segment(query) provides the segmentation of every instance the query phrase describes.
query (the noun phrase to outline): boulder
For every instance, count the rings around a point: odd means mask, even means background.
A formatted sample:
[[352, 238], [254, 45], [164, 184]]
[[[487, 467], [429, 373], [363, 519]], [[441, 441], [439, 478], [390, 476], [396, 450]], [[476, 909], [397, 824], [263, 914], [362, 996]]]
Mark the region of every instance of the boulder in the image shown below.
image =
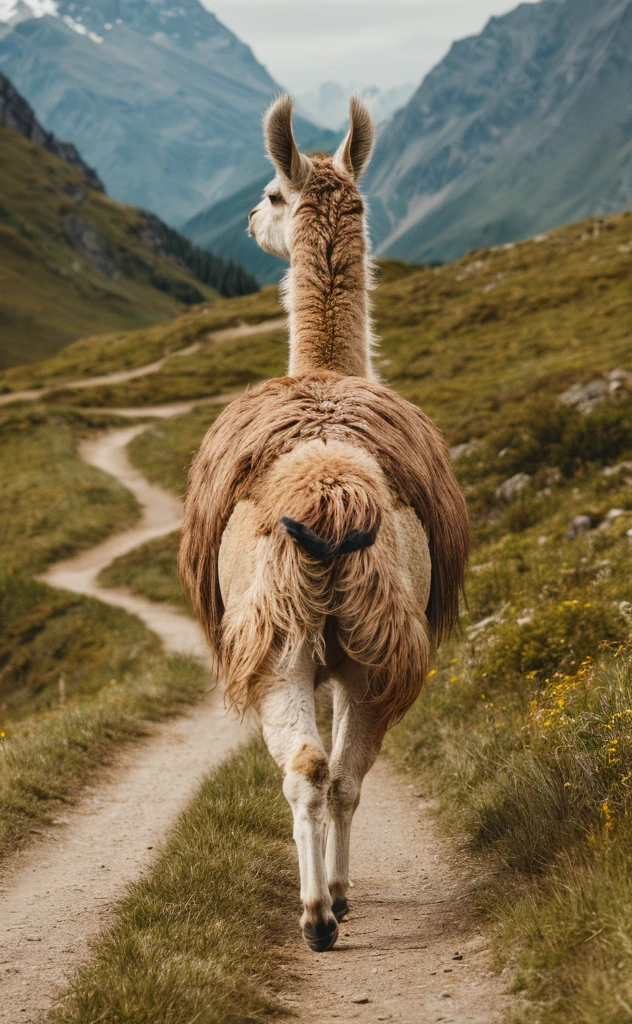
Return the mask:
[[570, 539], [574, 539], [582, 534], [586, 533], [591, 530], [593, 525], [591, 517], [587, 515], [579, 515], [575, 516], [569, 529], [566, 536]]
[[526, 473], [519, 473], [505, 481], [497, 487], [495, 494], [497, 499], [510, 503], [516, 500], [525, 490], [528, 486], [531, 478]]

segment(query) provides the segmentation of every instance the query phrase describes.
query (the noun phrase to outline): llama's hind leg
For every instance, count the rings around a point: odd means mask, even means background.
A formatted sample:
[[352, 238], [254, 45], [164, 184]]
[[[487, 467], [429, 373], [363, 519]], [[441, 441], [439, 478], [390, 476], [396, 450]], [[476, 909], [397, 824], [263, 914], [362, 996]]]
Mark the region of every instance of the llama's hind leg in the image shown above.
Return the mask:
[[314, 695], [315, 665], [306, 650], [291, 671], [274, 683], [263, 695], [258, 704], [265, 740], [272, 755], [284, 772], [283, 792], [292, 809], [294, 820], [294, 837], [298, 852], [303, 910], [301, 924], [306, 941], [314, 951], [322, 952], [334, 946], [338, 933], [338, 923], [333, 913], [324, 860], [327, 797], [329, 778], [327, 757], [316, 725]]
[[336, 671], [334, 686], [334, 712], [333, 747], [330, 759], [330, 785], [328, 797], [328, 826], [326, 852], [326, 866], [329, 887], [333, 903], [332, 909], [339, 922], [348, 911], [347, 894], [349, 883], [350, 836], [353, 817], [359, 803], [362, 781], [378, 755], [385, 731], [374, 705], [366, 700], [367, 670], [348, 659]]

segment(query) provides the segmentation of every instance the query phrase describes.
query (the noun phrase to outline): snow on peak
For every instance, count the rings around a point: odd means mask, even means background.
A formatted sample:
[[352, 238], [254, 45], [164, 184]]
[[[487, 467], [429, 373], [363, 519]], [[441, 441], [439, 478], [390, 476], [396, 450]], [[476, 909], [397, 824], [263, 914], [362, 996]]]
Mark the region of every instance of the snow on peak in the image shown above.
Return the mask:
[[9, 23], [15, 23], [33, 18], [40, 18], [46, 15], [58, 16], [58, 6], [56, 0], [0, 0], [0, 22]]
[[[63, 20], [66, 25], [74, 31], [89, 38], [95, 43], [99, 44], [103, 42], [104, 38], [89, 30], [83, 25], [68, 15], [64, 15]], [[44, 2], [52, 2], [52, 0], [44, 0]]]
[[[47, 15], [59, 17], [59, 13], [57, 0], [0, 0], [0, 23], [15, 24], [36, 18], [41, 18]], [[77, 20], [65, 14], [62, 20], [71, 29], [81, 35], [88, 37], [93, 42], [99, 44], [103, 42], [103, 37], [88, 29]]]

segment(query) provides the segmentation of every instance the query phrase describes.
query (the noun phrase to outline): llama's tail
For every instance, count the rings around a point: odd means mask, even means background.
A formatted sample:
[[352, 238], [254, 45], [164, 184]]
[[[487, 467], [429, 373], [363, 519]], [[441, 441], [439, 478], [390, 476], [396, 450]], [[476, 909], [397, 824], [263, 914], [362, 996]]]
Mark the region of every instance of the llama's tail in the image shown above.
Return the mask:
[[316, 663], [326, 663], [326, 621], [334, 621], [339, 644], [349, 657], [368, 669], [367, 698], [378, 705], [385, 724], [403, 715], [420, 691], [428, 671], [431, 647], [424, 608], [420, 608], [411, 585], [408, 568], [400, 555], [393, 498], [378, 464], [363, 450], [342, 442], [305, 442], [277, 460], [255, 497], [259, 527], [257, 563], [250, 587], [224, 613], [218, 654], [228, 700], [242, 709], [257, 703], [258, 687], [267, 688], [278, 675], [288, 672], [306, 644]]
[[325, 540], [304, 524], [285, 516], [281, 521], [287, 532], [303, 549], [310, 556], [320, 562], [326, 564], [342, 555], [346, 555], [374, 545], [377, 531], [351, 530], [338, 544], [332, 544]]

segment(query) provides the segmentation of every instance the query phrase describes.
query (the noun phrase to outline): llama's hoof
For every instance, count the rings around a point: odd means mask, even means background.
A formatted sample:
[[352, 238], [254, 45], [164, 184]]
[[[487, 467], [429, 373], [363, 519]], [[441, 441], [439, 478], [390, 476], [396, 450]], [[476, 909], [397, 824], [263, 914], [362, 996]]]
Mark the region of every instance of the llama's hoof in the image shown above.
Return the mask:
[[332, 911], [339, 924], [349, 912], [349, 905], [346, 898], [342, 897], [334, 900], [332, 907]]
[[334, 945], [338, 937], [338, 922], [334, 919], [320, 921], [316, 924], [306, 923], [303, 928], [303, 934], [310, 948], [315, 952], [324, 952], [330, 950]]

